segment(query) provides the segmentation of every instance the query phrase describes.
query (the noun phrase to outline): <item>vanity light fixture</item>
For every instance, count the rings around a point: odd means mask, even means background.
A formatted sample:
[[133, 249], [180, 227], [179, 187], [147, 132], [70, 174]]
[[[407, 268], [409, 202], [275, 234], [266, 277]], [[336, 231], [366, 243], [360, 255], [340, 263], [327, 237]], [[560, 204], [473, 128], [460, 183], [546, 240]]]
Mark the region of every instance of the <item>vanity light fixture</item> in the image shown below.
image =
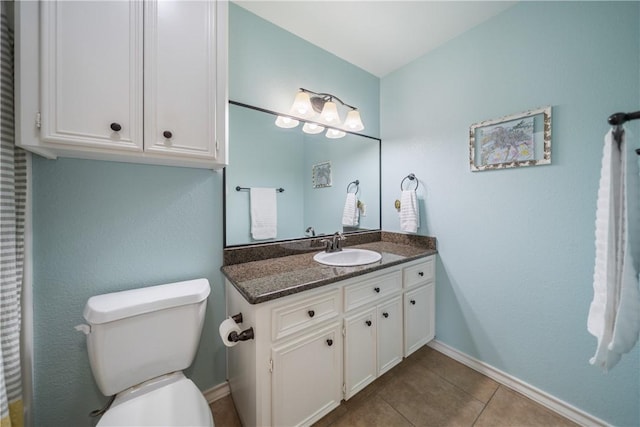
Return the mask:
[[[304, 119], [314, 119], [318, 123], [306, 122], [303, 128], [303, 132], [311, 134], [316, 134], [322, 132], [325, 128], [322, 124], [329, 126], [326, 133], [326, 136], [333, 139], [345, 137], [346, 133], [339, 129], [344, 129], [345, 131], [356, 132], [363, 130], [364, 126], [357, 108], [345, 103], [339, 98], [334, 95], [327, 93], [317, 93], [300, 87], [289, 113], [291, 117], [283, 116], [278, 116], [275, 123], [278, 126], [284, 128], [291, 128], [296, 127], [300, 122], [293, 117]], [[342, 122], [336, 101], [343, 106], [349, 109], [344, 124]]]

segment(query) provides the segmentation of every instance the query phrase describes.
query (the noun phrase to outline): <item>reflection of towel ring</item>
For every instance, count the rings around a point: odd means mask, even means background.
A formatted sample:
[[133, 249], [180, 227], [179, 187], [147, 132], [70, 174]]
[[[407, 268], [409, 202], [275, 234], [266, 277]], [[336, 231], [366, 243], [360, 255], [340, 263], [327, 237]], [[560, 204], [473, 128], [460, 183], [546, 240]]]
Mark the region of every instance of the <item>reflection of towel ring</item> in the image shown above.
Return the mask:
[[359, 191], [359, 180], [355, 179], [357, 180], [350, 182], [347, 186], [347, 193], [349, 193], [349, 190], [352, 184], [356, 186], [356, 189], [355, 193], [356, 195]]
[[416, 182], [416, 188], [413, 190], [417, 190], [417, 189], [419, 185], [419, 181], [413, 173], [411, 173], [408, 175], [402, 180], [401, 185], [401, 190], [403, 190], [403, 185], [405, 180], [408, 179], [411, 181], [415, 180]]

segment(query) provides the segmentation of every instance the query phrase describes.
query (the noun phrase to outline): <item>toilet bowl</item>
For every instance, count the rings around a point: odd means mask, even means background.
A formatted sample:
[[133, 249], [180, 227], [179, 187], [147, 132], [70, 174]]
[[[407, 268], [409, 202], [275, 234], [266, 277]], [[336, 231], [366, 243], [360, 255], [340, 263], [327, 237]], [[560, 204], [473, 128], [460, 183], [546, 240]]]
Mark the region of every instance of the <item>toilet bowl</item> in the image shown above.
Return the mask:
[[213, 426], [213, 420], [209, 406], [197, 386], [180, 372], [148, 381], [139, 386], [118, 394], [112, 405], [97, 424], [98, 427], [121, 426]]
[[193, 426], [213, 427], [214, 423], [208, 404], [198, 387], [181, 372], [191, 365], [199, 344], [210, 287], [206, 278], [94, 296], [90, 298], [85, 306], [84, 317], [90, 327], [83, 329], [87, 335], [87, 346], [91, 367], [95, 381], [102, 393], [107, 396], [115, 395], [114, 401], [98, 422], [97, 427], [118, 426]]

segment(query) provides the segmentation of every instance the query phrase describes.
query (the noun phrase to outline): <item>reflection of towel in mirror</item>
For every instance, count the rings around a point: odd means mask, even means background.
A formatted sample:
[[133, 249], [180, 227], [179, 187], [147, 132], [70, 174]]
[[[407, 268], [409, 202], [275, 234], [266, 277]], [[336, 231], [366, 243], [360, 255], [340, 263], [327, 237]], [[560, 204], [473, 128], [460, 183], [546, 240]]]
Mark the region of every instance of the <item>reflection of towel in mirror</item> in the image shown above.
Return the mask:
[[357, 207], [358, 202], [357, 200], [356, 193], [347, 193], [343, 212], [342, 221], [342, 225], [347, 226], [357, 226], [359, 222], [359, 211]]
[[260, 240], [276, 238], [277, 232], [277, 212], [276, 193], [274, 188], [250, 188], [250, 195], [251, 231], [252, 238], [256, 240]]
[[400, 227], [401, 231], [416, 233], [420, 223], [419, 214], [419, 209], [416, 192], [415, 190], [403, 190], [401, 196], [401, 203], [399, 215], [400, 217]]
[[610, 131], [605, 138], [596, 212], [596, 255], [593, 288], [595, 295], [590, 306], [587, 326], [589, 332], [597, 338], [597, 350], [590, 362], [606, 371], [617, 364], [623, 353], [629, 352], [637, 342], [640, 331], [640, 294], [638, 276], [640, 268], [640, 211], [638, 207], [638, 169], [635, 155], [631, 154], [623, 140], [619, 151]]

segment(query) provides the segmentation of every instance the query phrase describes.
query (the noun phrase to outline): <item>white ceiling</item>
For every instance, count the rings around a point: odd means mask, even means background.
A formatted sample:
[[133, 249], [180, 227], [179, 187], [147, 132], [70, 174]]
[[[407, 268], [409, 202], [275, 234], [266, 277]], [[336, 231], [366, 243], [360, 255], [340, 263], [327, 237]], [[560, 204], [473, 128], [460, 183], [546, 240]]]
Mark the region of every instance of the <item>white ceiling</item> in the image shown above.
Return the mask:
[[261, 0], [235, 0], [236, 4], [288, 31], [379, 77], [384, 76], [514, 5], [517, 1], [460, 1], [392, 0], [388, 1], [370, 0], [343, 1], [339, 0], [293, 0], [283, 1]]

